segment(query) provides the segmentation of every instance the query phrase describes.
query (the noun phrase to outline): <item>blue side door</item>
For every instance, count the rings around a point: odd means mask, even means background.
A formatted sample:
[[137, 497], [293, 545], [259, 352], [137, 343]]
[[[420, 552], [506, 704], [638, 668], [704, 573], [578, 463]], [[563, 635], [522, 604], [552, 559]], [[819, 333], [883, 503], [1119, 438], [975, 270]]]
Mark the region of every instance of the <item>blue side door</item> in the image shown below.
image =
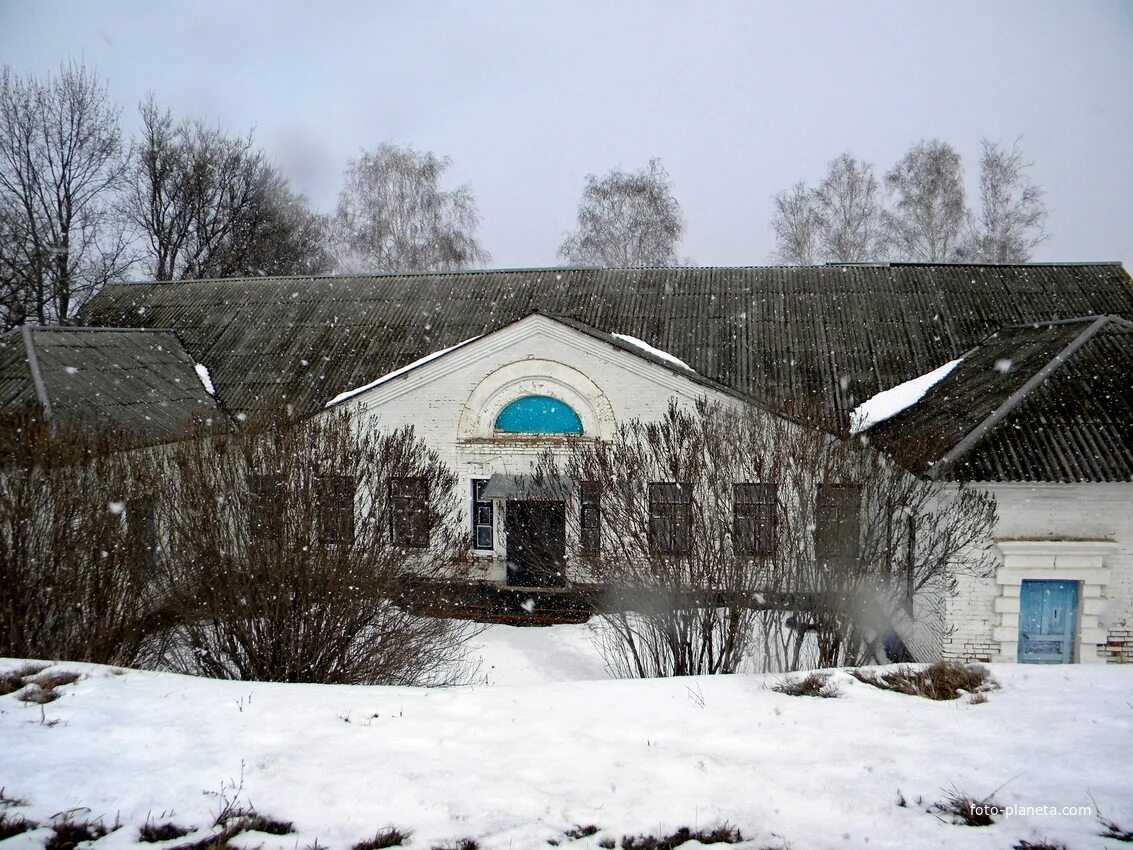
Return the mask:
[[1056, 664], [1072, 662], [1076, 620], [1078, 587], [1077, 582], [1060, 580], [1023, 580], [1021, 588], [1018, 654], [1019, 662]]

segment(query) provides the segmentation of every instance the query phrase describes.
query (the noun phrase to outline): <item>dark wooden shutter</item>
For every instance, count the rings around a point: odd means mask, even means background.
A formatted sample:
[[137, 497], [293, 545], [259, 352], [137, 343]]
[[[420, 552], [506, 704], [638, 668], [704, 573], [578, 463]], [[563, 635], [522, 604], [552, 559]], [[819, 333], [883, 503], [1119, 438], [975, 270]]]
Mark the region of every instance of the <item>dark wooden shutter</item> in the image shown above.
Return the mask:
[[733, 485], [733, 544], [736, 554], [742, 556], [770, 555], [775, 549], [777, 514], [777, 485], [772, 483], [741, 483]]
[[583, 554], [596, 555], [601, 552], [601, 489], [599, 483], [592, 482], [582, 482], [581, 487], [580, 543]]
[[665, 482], [658, 482], [649, 484], [650, 520], [650, 544], [652, 551], [658, 554], [683, 555], [690, 551], [692, 510], [691, 493], [691, 485], [687, 483]]
[[816, 559], [820, 567], [832, 569], [851, 569], [856, 566], [859, 557], [861, 492], [859, 487], [851, 485], [821, 484], [817, 491], [815, 546]]
[[249, 525], [252, 538], [263, 540], [280, 540], [283, 535], [283, 489], [284, 479], [281, 474], [253, 474], [248, 477], [249, 497]]
[[391, 539], [395, 544], [409, 548], [427, 548], [429, 541], [428, 485], [426, 478], [412, 477], [390, 478], [390, 515]]
[[319, 538], [321, 543], [347, 545], [353, 543], [355, 532], [355, 500], [356, 482], [353, 476], [334, 474], [320, 476], [318, 490], [318, 502]]

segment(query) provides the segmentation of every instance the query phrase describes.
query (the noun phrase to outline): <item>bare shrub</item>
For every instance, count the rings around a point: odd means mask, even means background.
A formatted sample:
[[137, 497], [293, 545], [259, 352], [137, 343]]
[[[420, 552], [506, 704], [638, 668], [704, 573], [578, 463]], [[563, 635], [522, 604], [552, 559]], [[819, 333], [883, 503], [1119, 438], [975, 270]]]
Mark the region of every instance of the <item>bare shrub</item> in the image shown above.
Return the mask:
[[73, 671], [57, 670], [48, 670], [38, 675], [34, 680], [35, 684], [44, 689], [53, 689], [72, 684], [81, 678], [81, 674]]
[[813, 672], [801, 677], [787, 677], [780, 680], [772, 686], [772, 690], [789, 696], [807, 696], [823, 698], [837, 698], [840, 694], [837, 685], [830, 681], [831, 677], [829, 674], [813, 673]]
[[34, 686], [22, 692], [16, 697], [21, 701], [35, 704], [44, 705], [54, 701], [59, 698], [60, 694], [56, 690], [42, 688], [38, 686]]
[[0, 841], [1, 841], [34, 829], [38, 828], [38, 824], [20, 815], [15, 815], [4, 812], [0, 812]]
[[1013, 850], [1067, 850], [1067, 846], [1063, 843], [1058, 843], [1045, 839], [1036, 842], [1032, 842], [1024, 839], [1017, 842], [1013, 845]]
[[564, 832], [565, 836], [573, 840], [577, 840], [597, 834], [601, 830], [597, 825], [590, 824], [588, 825], [578, 825]]
[[1099, 814], [1098, 819], [1103, 831], [1099, 834], [1105, 838], [1126, 843], [1133, 843], [1133, 829], [1127, 829], [1110, 819], [1103, 817]]
[[176, 670], [215, 677], [267, 681], [418, 685], [447, 683], [470, 631], [464, 623], [415, 615], [397, 602], [417, 585], [457, 574], [456, 557], [463, 545], [452, 473], [408, 428], [389, 433], [362, 432], [342, 414], [298, 422], [275, 416], [234, 433], [213, 433], [172, 447], [161, 513], [166, 529], [161, 593], [178, 623], [163, 657]]
[[956, 700], [965, 693], [977, 695], [998, 687], [987, 668], [973, 664], [967, 665], [951, 661], [938, 661], [923, 668], [903, 666], [893, 671], [880, 672], [868, 669], [853, 669], [847, 671], [858, 680], [875, 687], [908, 695], [919, 696], [934, 700]]
[[106, 827], [100, 819], [75, 820], [68, 817], [53, 825], [51, 834], [45, 842], [45, 850], [74, 850], [81, 843], [98, 840], [117, 828], [117, 824], [110, 828]]
[[470, 838], [464, 838], [456, 841], [440, 845], [435, 845], [431, 850], [479, 850], [479, 846], [478, 842]]
[[[47, 665], [26, 663], [12, 670], [0, 673], [0, 696], [16, 692], [28, 684], [28, 680], [46, 669]], [[3, 802], [2, 796], [0, 796], [0, 802]]]
[[674, 850], [691, 841], [696, 841], [703, 845], [714, 844], [737, 844], [744, 841], [741, 831], [727, 824], [711, 829], [691, 830], [685, 826], [666, 836], [624, 836], [621, 843], [622, 850]]
[[351, 850], [383, 850], [387, 848], [401, 846], [408, 842], [412, 832], [404, 831], [394, 827], [388, 827], [378, 831], [372, 838], [362, 841], [352, 846]]
[[66, 659], [127, 666], [135, 662], [151, 629], [153, 537], [147, 500], [157, 485], [155, 456], [147, 449], [119, 452], [121, 435], [106, 429], [43, 422], [31, 415], [0, 419], [0, 655]]
[[[957, 574], [985, 575], [991, 570], [990, 533], [995, 521], [994, 499], [979, 491], [915, 478], [857, 439], [840, 439], [815, 427], [752, 407], [728, 408], [702, 400], [689, 410], [673, 401], [664, 417], [657, 422], [627, 421], [608, 441], [579, 441], [542, 458], [535, 473], [536, 488], [560, 488], [564, 500], [582, 500], [583, 510], [567, 510], [569, 559], [582, 579], [609, 590], [596, 601], [598, 641], [612, 674], [641, 677], [735, 672], [747, 655], [757, 653], [761, 669], [782, 672], [801, 668], [804, 644], [814, 647], [817, 667], [854, 666], [876, 660], [897, 619], [942, 629], [944, 600], [954, 591]], [[582, 526], [587, 500], [600, 511], [600, 537]]]
[[183, 837], [191, 831], [172, 822], [157, 824], [152, 823], [147, 819], [146, 823], [139, 830], [139, 841], [146, 843], [157, 843]]
[[993, 794], [981, 799], [961, 792], [953, 786], [947, 791], [944, 799], [933, 804], [930, 808], [940, 819], [954, 824], [978, 827], [989, 826], [995, 822], [995, 818], [1002, 815], [1002, 808], [993, 799]]

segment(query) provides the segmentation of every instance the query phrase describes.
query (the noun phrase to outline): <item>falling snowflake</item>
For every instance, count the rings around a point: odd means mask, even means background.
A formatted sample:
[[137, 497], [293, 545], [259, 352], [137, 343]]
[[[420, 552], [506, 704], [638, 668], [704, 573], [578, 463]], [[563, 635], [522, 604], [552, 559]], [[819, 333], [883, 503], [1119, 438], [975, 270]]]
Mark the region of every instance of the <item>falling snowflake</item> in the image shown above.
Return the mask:
[[1006, 373], [1012, 371], [1013, 367], [1013, 363], [1010, 359], [1002, 358], [995, 362], [994, 366], [997, 371], [1001, 373]]
[[78, 367], [70, 366], [65, 367], [65, 372], [69, 375], [74, 375], [78, 373]]
[[112, 501], [108, 503], [108, 511], [113, 515], [120, 515], [124, 513], [126, 508], [126, 505], [124, 501]]

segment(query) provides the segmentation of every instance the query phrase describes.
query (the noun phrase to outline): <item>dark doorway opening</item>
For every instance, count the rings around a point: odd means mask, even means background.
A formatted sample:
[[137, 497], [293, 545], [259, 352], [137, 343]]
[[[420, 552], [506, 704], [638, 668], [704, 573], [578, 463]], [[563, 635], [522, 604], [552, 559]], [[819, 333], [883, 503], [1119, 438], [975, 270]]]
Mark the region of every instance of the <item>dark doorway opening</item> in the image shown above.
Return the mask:
[[523, 587], [565, 587], [565, 502], [558, 501], [509, 500], [506, 504], [505, 520], [507, 559], [507, 581], [509, 585]]

